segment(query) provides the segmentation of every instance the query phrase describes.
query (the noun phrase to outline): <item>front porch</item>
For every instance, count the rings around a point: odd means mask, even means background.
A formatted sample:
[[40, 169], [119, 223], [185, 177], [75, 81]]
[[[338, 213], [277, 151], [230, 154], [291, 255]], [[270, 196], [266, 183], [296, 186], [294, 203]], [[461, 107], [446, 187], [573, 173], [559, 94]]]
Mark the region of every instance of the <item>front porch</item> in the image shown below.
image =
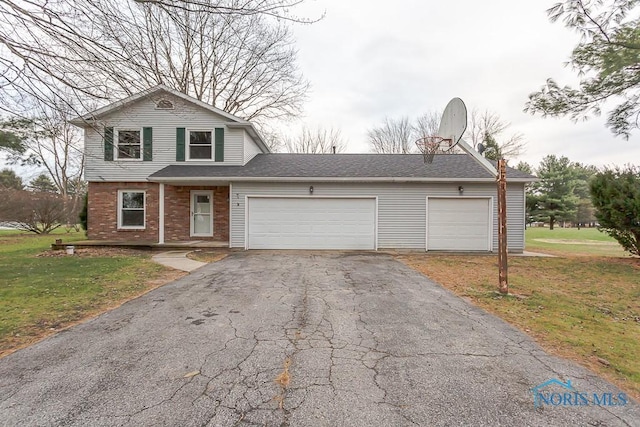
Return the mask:
[[209, 185], [175, 185], [147, 182], [90, 182], [88, 202], [88, 241], [73, 246], [113, 246], [137, 248], [172, 249], [229, 247], [229, 184], [213, 183]]

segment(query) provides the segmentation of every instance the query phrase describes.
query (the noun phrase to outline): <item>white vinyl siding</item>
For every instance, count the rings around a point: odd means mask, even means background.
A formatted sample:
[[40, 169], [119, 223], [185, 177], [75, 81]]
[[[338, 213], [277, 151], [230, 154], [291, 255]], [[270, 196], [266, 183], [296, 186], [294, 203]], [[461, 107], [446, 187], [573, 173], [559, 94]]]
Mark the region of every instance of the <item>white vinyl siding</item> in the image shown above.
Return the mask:
[[[518, 184], [514, 183], [507, 186], [507, 215], [508, 247], [509, 251], [513, 251], [522, 252], [525, 247], [524, 235], [525, 231], [525, 207], [524, 202], [525, 198], [524, 189], [524, 184]], [[498, 250], [497, 229], [497, 198], [496, 196], [495, 217], [495, 225], [494, 232], [496, 236], [494, 240], [494, 251]]]
[[257, 145], [251, 137], [246, 131], [243, 131], [244, 135], [244, 164], [248, 163], [252, 159], [259, 154], [263, 152]]
[[[235, 181], [231, 193], [230, 243], [232, 247], [245, 248], [245, 197], [253, 195], [308, 196], [310, 184], [314, 187], [313, 196], [323, 196], [354, 197], [369, 196], [378, 198], [377, 248], [382, 249], [386, 248], [409, 249], [425, 249], [426, 221], [425, 197], [492, 197], [493, 237], [493, 250], [497, 252], [497, 218], [496, 185], [492, 183], [481, 184], [471, 183], [464, 183], [464, 196], [459, 196], [458, 189], [459, 183], [323, 183], [319, 182], [307, 183], [248, 183]], [[510, 252], [522, 252], [524, 243], [523, 197], [524, 185], [519, 183], [508, 184], [508, 243]]]
[[315, 197], [247, 197], [247, 249], [310, 249], [371, 250], [375, 249], [376, 206], [376, 198], [337, 198]]
[[[89, 181], [146, 181], [148, 176], [171, 164], [244, 165], [244, 129], [228, 129], [223, 124], [229, 120], [181, 99], [171, 98], [176, 107], [171, 110], [157, 110], [153, 99], [143, 99], [119, 110], [104, 118], [95, 129], [85, 128], [85, 146], [86, 158], [85, 179]], [[116, 162], [104, 160], [104, 151], [103, 134], [105, 126], [126, 129], [139, 129], [147, 127], [153, 127], [153, 161], [145, 162]], [[216, 162], [212, 160], [176, 162], [176, 130], [180, 127], [190, 129], [204, 129], [225, 128], [224, 162]]]

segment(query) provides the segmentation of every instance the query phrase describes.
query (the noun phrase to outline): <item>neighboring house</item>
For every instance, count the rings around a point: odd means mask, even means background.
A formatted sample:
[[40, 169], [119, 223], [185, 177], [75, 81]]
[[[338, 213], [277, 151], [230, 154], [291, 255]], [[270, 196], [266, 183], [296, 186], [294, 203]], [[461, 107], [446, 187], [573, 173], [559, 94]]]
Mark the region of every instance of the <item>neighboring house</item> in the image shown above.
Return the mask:
[[[159, 86], [75, 119], [72, 123], [85, 129], [86, 158], [85, 177], [89, 184], [88, 238], [112, 241], [145, 241], [159, 243], [208, 240], [228, 243], [230, 247], [250, 249], [369, 249], [396, 248], [457, 251], [497, 251], [497, 213], [496, 182], [489, 163], [475, 155], [436, 155], [432, 164], [425, 164], [421, 155], [341, 154], [272, 154], [252, 124], [169, 88]], [[513, 169], [508, 169], [508, 244], [510, 252], [522, 252], [524, 248], [524, 185], [536, 178]]]

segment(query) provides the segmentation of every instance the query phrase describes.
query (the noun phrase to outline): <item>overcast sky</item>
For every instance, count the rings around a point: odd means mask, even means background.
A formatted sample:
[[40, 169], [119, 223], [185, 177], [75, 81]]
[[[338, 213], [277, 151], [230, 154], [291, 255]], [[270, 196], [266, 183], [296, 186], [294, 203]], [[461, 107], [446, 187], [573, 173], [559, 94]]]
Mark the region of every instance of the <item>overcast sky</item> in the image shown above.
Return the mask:
[[576, 123], [567, 118], [556, 119], [530, 115], [522, 111], [529, 94], [542, 86], [547, 78], [552, 77], [562, 84], [578, 82], [576, 74], [565, 65], [579, 37], [561, 24], [549, 22], [546, 12], [556, 1], [493, 0], [486, 2], [467, 0], [431, 1], [409, 0], [309, 0], [295, 12], [313, 18], [327, 12], [324, 19], [312, 25], [294, 25], [301, 70], [313, 86], [302, 122], [307, 125], [339, 128], [348, 141], [348, 152], [369, 152], [365, 133], [386, 117], [417, 116], [427, 111], [442, 110], [452, 97], [461, 97], [469, 108], [489, 109], [511, 124], [511, 131], [524, 134], [527, 144], [526, 153], [519, 158], [535, 165], [547, 154], [566, 155], [570, 160], [599, 165], [640, 163], [640, 132], [636, 131], [628, 141], [612, 135], [605, 125], [605, 115]]
[[[561, 24], [549, 22], [546, 11], [556, 0], [493, 0], [484, 2], [468, 0], [429, 1], [421, 0], [307, 0], [293, 12], [310, 19], [327, 13], [322, 21], [309, 25], [292, 24], [301, 70], [312, 85], [303, 119], [285, 128], [292, 133], [303, 125], [339, 128], [348, 143], [347, 152], [370, 152], [366, 136], [368, 129], [380, 124], [385, 117], [398, 118], [405, 115], [413, 118], [430, 111], [441, 111], [452, 97], [462, 97], [470, 111], [474, 108], [491, 110], [511, 124], [511, 131], [523, 133], [527, 143], [526, 152], [510, 164], [523, 160], [537, 166], [541, 158], [548, 154], [565, 155], [571, 160], [599, 166], [631, 163], [640, 164], [640, 131], [636, 131], [628, 141], [612, 135], [605, 125], [605, 116], [575, 123], [568, 118], [551, 119], [522, 112], [529, 94], [539, 89], [548, 77], [554, 77], [560, 84], [577, 83], [576, 73], [564, 66], [580, 37]], [[29, 180], [36, 175], [36, 170], [13, 167]]]

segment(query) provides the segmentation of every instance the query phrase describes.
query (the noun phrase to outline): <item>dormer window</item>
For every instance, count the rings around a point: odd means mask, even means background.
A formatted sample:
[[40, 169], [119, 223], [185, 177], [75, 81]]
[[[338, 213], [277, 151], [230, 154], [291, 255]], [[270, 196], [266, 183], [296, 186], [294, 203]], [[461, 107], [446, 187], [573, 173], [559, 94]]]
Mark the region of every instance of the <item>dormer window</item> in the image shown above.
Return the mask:
[[161, 99], [156, 102], [156, 109], [163, 110], [170, 110], [174, 109], [174, 105], [173, 102], [167, 99]]

